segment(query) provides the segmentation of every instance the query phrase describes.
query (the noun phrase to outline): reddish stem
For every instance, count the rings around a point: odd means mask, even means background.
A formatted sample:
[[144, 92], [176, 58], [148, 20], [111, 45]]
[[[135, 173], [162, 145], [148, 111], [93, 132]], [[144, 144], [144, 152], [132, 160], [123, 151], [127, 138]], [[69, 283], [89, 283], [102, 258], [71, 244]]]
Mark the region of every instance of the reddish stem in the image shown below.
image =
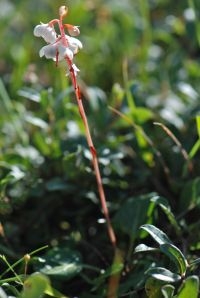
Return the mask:
[[87, 141], [92, 157], [92, 161], [96, 178], [97, 182], [98, 190], [100, 198], [102, 209], [107, 223], [107, 227], [110, 240], [113, 246], [116, 247], [116, 238], [111, 222], [107, 205], [104, 189], [100, 172], [97, 154], [96, 150], [93, 143], [89, 127], [82, 100], [79, 87], [77, 83], [76, 76], [72, 65], [72, 61], [68, 58], [66, 56], [66, 60], [70, 71], [71, 78], [73, 85], [79, 109], [79, 112], [83, 121], [85, 128]]
[[[100, 198], [102, 209], [106, 220], [109, 238], [114, 248], [116, 248], [116, 238], [111, 222], [107, 205], [104, 189], [100, 172], [97, 154], [96, 150], [93, 143], [87, 119], [82, 101], [80, 90], [79, 86], [78, 85], [75, 72], [73, 66], [72, 60], [70, 59], [66, 56], [66, 61], [68, 65], [72, 82], [74, 89], [79, 110], [80, 115], [83, 121], [85, 127], [86, 135], [87, 142], [91, 153], [94, 170], [97, 182], [98, 190]], [[58, 23], [60, 31], [62, 41], [64, 45], [68, 46], [68, 42], [66, 37], [62, 20], [64, 15], [60, 13], [60, 20], [58, 20]]]

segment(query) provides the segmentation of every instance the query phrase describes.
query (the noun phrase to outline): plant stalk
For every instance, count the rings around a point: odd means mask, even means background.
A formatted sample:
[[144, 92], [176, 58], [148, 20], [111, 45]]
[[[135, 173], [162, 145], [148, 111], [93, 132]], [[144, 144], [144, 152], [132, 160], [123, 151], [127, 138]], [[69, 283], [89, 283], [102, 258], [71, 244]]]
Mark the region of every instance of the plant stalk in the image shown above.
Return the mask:
[[86, 114], [84, 108], [80, 91], [77, 81], [74, 69], [73, 68], [72, 61], [68, 58], [66, 56], [66, 59], [69, 69], [72, 82], [74, 89], [79, 110], [80, 115], [83, 121], [85, 128], [87, 142], [91, 153], [92, 158], [92, 162], [96, 178], [98, 189], [100, 199], [103, 212], [106, 220], [108, 233], [111, 242], [114, 248], [116, 247], [116, 238], [111, 222], [109, 212], [107, 205], [105, 194], [99, 167], [97, 152], [94, 146], [89, 127]]

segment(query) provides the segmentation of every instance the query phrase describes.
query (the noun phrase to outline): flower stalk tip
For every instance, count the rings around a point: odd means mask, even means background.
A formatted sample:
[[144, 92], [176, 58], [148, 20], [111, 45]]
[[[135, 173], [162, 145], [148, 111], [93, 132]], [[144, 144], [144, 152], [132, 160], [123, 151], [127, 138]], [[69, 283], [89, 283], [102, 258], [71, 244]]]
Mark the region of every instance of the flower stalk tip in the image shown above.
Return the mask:
[[65, 17], [67, 15], [68, 11], [68, 7], [66, 6], [61, 6], [59, 9], [59, 14], [61, 18]]

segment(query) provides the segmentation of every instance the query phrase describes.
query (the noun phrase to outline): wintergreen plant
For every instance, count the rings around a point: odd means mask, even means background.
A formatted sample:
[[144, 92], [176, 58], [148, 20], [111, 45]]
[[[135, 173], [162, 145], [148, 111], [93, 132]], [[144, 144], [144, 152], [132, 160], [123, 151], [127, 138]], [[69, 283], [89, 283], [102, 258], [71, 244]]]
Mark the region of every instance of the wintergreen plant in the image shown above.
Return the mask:
[[[39, 53], [40, 57], [44, 56], [48, 59], [53, 59], [58, 65], [58, 62], [63, 60], [66, 61], [68, 67], [67, 74], [70, 74], [75, 93], [80, 115], [83, 121], [85, 129], [88, 145], [91, 153], [93, 165], [96, 177], [98, 188], [99, 194], [104, 215], [106, 219], [109, 237], [111, 242], [114, 247], [116, 247], [116, 239], [114, 231], [111, 222], [109, 212], [107, 205], [106, 199], [98, 162], [97, 152], [94, 146], [89, 127], [86, 114], [84, 108], [81, 95], [80, 88], [77, 81], [77, 73], [79, 70], [74, 63], [74, 57], [82, 47], [82, 44], [75, 36], [79, 35], [80, 31], [78, 27], [70, 24], [63, 24], [63, 18], [68, 14], [68, 8], [65, 6], [61, 6], [59, 9], [59, 19], [52, 19], [49, 23], [45, 24], [41, 23], [34, 28], [34, 35], [38, 37], [42, 37], [47, 44], [47, 45], [41, 48]], [[55, 29], [55, 25], [58, 25], [59, 33], [57, 33]], [[66, 28], [70, 36], [65, 33]]]

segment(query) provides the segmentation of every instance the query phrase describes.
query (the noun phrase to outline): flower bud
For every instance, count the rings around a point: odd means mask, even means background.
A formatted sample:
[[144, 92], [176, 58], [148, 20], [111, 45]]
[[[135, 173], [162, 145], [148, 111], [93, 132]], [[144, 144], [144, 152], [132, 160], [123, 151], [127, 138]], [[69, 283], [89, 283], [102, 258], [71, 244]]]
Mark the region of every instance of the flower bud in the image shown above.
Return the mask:
[[64, 24], [64, 25], [67, 29], [70, 35], [72, 36], [76, 36], [80, 34], [80, 30], [79, 30], [78, 26], [74, 26], [70, 24]]
[[62, 18], [67, 15], [68, 9], [68, 7], [66, 6], [61, 6], [59, 9], [59, 14], [61, 18], [62, 16]]

